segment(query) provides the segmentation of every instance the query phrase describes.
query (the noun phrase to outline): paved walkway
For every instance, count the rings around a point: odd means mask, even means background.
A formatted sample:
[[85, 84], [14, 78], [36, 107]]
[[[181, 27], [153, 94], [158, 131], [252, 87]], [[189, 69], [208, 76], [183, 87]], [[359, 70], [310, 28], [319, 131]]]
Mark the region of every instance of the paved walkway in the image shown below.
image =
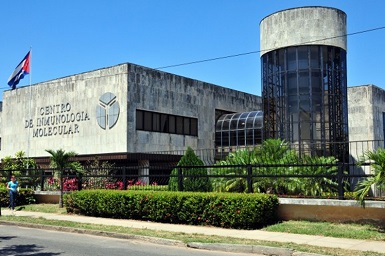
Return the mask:
[[17, 211], [14, 213], [8, 210], [2, 210], [1, 215], [9, 215], [14, 214], [17, 216], [25, 216], [57, 220], [70, 221], [84, 223], [108, 225], [155, 230], [163, 231], [178, 232], [190, 234], [195, 234], [214, 235], [218, 236], [260, 240], [266, 241], [287, 242], [333, 248], [337, 248], [353, 250], [377, 252], [385, 254], [385, 242], [355, 239], [348, 239], [306, 235], [264, 231], [258, 230], [245, 230], [227, 229], [212, 227], [171, 224], [149, 222], [133, 220], [115, 219], [92, 217], [76, 215], [52, 214], [48, 213], [21, 211]]

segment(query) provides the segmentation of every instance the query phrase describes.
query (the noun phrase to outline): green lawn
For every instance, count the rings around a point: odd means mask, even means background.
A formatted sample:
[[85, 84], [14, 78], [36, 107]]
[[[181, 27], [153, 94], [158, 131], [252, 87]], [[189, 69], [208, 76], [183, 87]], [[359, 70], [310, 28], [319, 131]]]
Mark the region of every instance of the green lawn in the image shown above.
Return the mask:
[[301, 234], [312, 235], [317, 235], [340, 238], [362, 239], [367, 240], [385, 241], [385, 235], [383, 227], [379, 227], [374, 225], [348, 224], [337, 223], [321, 222], [299, 221], [286, 221], [281, 223], [264, 228], [263, 230], [275, 232], [281, 232]]

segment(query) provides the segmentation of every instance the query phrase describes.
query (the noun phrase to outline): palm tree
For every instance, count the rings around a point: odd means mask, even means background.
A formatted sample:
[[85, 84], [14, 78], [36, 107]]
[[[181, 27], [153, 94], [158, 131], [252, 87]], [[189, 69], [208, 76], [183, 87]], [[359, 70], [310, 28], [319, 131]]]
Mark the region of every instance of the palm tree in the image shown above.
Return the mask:
[[63, 206], [63, 172], [64, 170], [69, 168], [77, 171], [80, 165], [76, 162], [72, 162], [71, 163], [70, 158], [76, 156], [77, 154], [73, 151], [65, 152], [65, 150], [61, 149], [54, 151], [56, 150], [47, 149], [46, 152], [47, 152], [51, 155], [50, 160], [50, 166], [59, 170], [60, 188], [60, 192], [59, 207], [62, 208]]
[[372, 167], [374, 172], [373, 175], [362, 180], [358, 183], [355, 189], [354, 194], [356, 198], [361, 204], [365, 208], [365, 198], [370, 192], [372, 186], [376, 184], [379, 188], [380, 187], [385, 185], [385, 148], [380, 148], [375, 151], [367, 151], [361, 159], [359, 163], [361, 165], [365, 162], [370, 162], [370, 166]]
[[299, 178], [290, 178], [294, 181], [296, 180], [299, 182], [291, 182], [291, 192], [295, 192], [300, 193], [307, 196], [321, 196], [325, 193], [331, 192], [330, 193], [338, 191], [338, 182], [330, 177], [338, 174], [338, 169], [337, 164], [339, 160], [332, 156], [327, 157], [321, 156], [311, 156], [305, 155], [301, 157], [301, 161], [297, 170], [299, 175], [309, 175], [314, 177], [303, 178], [297, 179]]
[[[246, 165], [255, 165], [252, 170], [254, 174], [283, 174], [293, 170], [285, 167], [270, 167], [265, 165], [288, 165], [299, 162], [296, 152], [290, 149], [289, 144], [285, 141], [278, 139], [267, 139], [260, 145], [251, 150], [243, 149], [237, 151], [229, 154], [225, 159], [216, 163], [216, 166], [237, 166], [232, 168], [227, 167], [223, 168], [215, 168], [212, 172], [212, 174], [219, 175], [227, 174], [230, 177], [216, 178], [212, 178], [215, 191], [238, 192], [244, 192], [248, 190], [246, 176], [248, 172]], [[288, 186], [288, 180], [281, 178], [252, 178], [252, 184], [254, 191], [263, 192], [274, 190], [279, 192]]]
[[[211, 178], [212, 183], [214, 191], [221, 192], [247, 192], [247, 182], [246, 178], [247, 172], [247, 168], [244, 166], [251, 164], [254, 152], [251, 152], [246, 149], [241, 149], [236, 151], [229, 154], [224, 160], [219, 161], [214, 165], [219, 166], [227, 166], [225, 167], [218, 167], [211, 170], [211, 174], [221, 176], [219, 177]], [[230, 177], [225, 177], [228, 175]], [[232, 166], [234, 167], [227, 167]]]

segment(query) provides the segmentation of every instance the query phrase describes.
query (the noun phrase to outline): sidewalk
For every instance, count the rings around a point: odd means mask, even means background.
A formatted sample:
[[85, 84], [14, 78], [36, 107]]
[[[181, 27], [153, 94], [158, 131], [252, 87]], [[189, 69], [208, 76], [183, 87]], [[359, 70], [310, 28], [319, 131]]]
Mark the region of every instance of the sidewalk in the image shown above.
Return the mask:
[[[298, 244], [303, 244], [323, 247], [347, 249], [350, 250], [367, 251], [376, 252], [385, 254], [385, 242], [355, 239], [333, 238], [329, 237], [305, 235], [255, 230], [243, 230], [227, 229], [212, 227], [171, 224], [149, 222], [133, 220], [115, 219], [92, 217], [76, 215], [67, 215], [22, 211], [17, 211], [13, 213], [17, 216], [24, 216], [49, 219], [55, 220], [72, 221], [82, 223], [108, 225], [144, 229], [185, 233], [190, 234], [199, 234], [238, 238], [280, 242], [290, 242]], [[9, 210], [2, 210], [1, 214], [5, 216], [14, 214]]]

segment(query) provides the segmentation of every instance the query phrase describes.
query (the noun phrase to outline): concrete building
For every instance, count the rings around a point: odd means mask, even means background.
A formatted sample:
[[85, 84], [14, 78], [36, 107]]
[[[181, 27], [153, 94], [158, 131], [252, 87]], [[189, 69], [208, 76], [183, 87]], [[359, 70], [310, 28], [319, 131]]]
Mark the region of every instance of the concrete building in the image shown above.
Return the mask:
[[385, 128], [384, 124], [385, 120], [385, 91], [382, 89], [374, 85], [364, 85], [360, 86], [348, 87], [349, 125], [349, 137], [351, 141], [382, 141], [383, 144], [385, 137]]
[[22, 150], [43, 165], [49, 164], [46, 149], [61, 149], [78, 152], [78, 161], [92, 160], [96, 157], [123, 165], [137, 165], [148, 166], [170, 160], [170, 155], [177, 151], [182, 152], [189, 146], [195, 150], [210, 150], [251, 146], [265, 138], [282, 138], [297, 146], [300, 152], [310, 152], [321, 155], [335, 155], [342, 160], [349, 152], [352, 159], [357, 160], [366, 149], [372, 150], [382, 146], [385, 139], [385, 91], [373, 85], [358, 86], [347, 88], [347, 72], [346, 61], [347, 39], [338, 35], [346, 35], [346, 14], [338, 9], [325, 7], [305, 7], [285, 10], [267, 16], [261, 22], [261, 49], [266, 51], [261, 51], [262, 77], [262, 97], [253, 95], [129, 63], [82, 73], [4, 92], [2, 110], [0, 116], [0, 159]]
[[346, 58], [347, 42], [346, 38], [339, 35], [346, 35], [346, 14], [338, 9], [326, 7], [303, 7], [284, 10], [265, 17], [260, 24], [261, 38], [262, 93], [265, 129], [265, 137], [285, 139], [296, 146], [300, 154], [305, 153], [315, 155], [333, 155], [341, 159], [347, 159], [347, 144], [340, 143], [348, 141], [347, 79]]
[[128, 63], [74, 75], [3, 92], [3, 110], [1, 114], [1, 148], [0, 157], [11, 156], [22, 150], [42, 163], [47, 163], [47, 149], [73, 151], [78, 152], [78, 160], [90, 160], [97, 156], [102, 159], [125, 164], [143, 162], [148, 166], [155, 157], [150, 152], [184, 150], [189, 146], [194, 149], [213, 149], [215, 145], [215, 121], [223, 114], [261, 109], [261, 98], [257, 96], [133, 64]]
[[360, 86], [348, 87], [348, 99], [349, 123], [350, 154], [354, 161], [358, 160], [363, 154], [365, 152], [369, 150], [373, 151], [379, 148], [383, 148], [385, 139], [385, 90], [382, 89], [374, 85], [364, 85]]
[[[349, 121], [349, 144], [350, 162], [356, 162], [362, 159], [362, 156], [368, 151], [374, 151], [380, 148], [384, 148], [385, 134], [385, 90], [382, 89], [374, 85], [362, 85], [362, 86], [348, 87], [348, 99]], [[370, 166], [353, 166], [349, 169], [351, 174], [374, 174]], [[373, 185], [372, 192], [374, 196], [383, 196], [383, 190], [377, 188]], [[358, 180], [353, 178], [350, 182], [351, 184], [355, 184]]]

